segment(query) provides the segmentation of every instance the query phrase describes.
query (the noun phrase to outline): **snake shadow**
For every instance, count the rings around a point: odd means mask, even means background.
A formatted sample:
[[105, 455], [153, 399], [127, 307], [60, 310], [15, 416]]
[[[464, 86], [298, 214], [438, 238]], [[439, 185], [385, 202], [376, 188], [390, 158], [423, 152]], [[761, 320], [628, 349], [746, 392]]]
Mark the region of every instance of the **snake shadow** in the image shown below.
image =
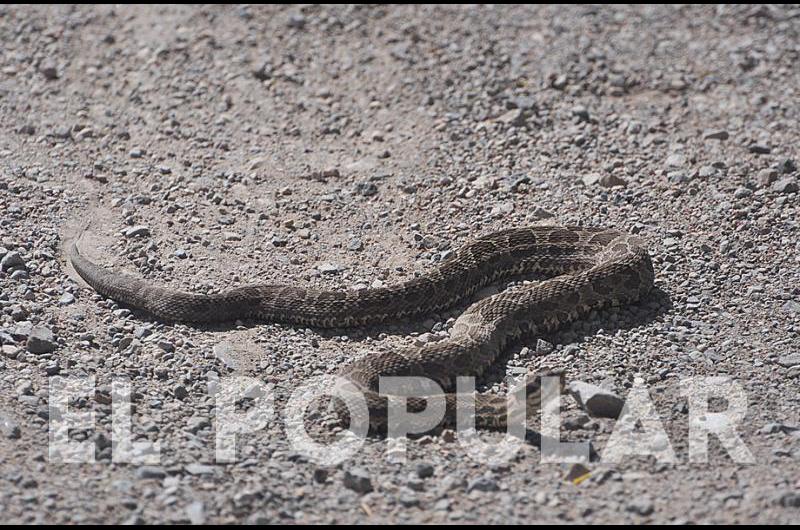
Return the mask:
[[546, 334], [535, 334], [520, 338], [509, 345], [484, 376], [484, 383], [488, 385], [499, 383], [507, 375], [500, 368], [506, 364], [515, 353], [520, 353], [525, 346], [535, 353], [538, 338], [552, 344], [554, 349], [549, 353], [532, 355], [530, 359], [542, 363], [542, 368], [563, 369], [569, 372], [568, 367], [558, 364], [561, 345], [579, 345], [600, 332], [608, 334], [620, 331], [632, 330], [655, 322], [672, 311], [673, 306], [669, 293], [656, 286], [644, 301], [620, 307], [611, 307], [593, 311], [586, 317]]

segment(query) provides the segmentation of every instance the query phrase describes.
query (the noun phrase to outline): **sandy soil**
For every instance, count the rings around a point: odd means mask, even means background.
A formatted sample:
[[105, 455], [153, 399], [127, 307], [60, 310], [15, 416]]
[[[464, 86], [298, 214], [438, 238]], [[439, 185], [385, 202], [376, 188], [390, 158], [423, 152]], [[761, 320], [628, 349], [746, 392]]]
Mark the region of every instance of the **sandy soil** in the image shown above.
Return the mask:
[[[800, 339], [798, 186], [800, 11], [797, 7], [365, 7], [138, 7], [0, 6], [0, 424], [0, 520], [9, 523], [180, 523], [424, 522], [599, 523], [686, 522], [792, 523], [800, 516]], [[81, 248], [100, 263], [177, 287], [206, 292], [256, 280], [349, 289], [396, 283], [427, 271], [461, 243], [500, 228], [532, 224], [611, 226], [641, 234], [651, 246], [659, 287], [652, 298], [632, 307], [599, 312], [563, 331], [511, 346], [506, 360], [480, 385], [503, 393], [503, 374], [564, 367], [570, 380], [589, 382], [625, 398], [640, 378], [667, 434], [674, 462], [642, 456], [586, 463], [589, 479], [569, 482], [570, 464], [541, 464], [539, 449], [527, 444], [506, 464], [478, 462], [445, 433], [409, 441], [406, 463], [395, 463], [396, 450], [383, 439], [369, 439], [353, 457], [333, 467], [320, 466], [289, 444], [280, 411], [302, 383], [370, 350], [443, 336], [460, 309], [375, 330], [316, 331], [255, 322], [209, 327], [163, 323], [99, 297], [80, 283], [64, 262], [62, 245], [88, 224]], [[689, 461], [688, 425], [692, 410], [680, 387], [688, 378], [724, 375], [739, 385], [747, 399], [746, 415], [736, 428], [754, 463], [738, 463], [713, 435], [707, 464]], [[257, 378], [274, 396], [276, 414], [260, 431], [240, 437], [235, 463], [215, 460], [215, 401], [208, 389], [235, 375]], [[57, 419], [48, 392], [56, 377], [95, 379], [96, 391], [71, 401], [70, 411], [95, 414], [91, 425], [70, 430], [70, 441], [94, 444], [94, 463], [59, 463], [49, 454], [49, 428]], [[133, 439], [160, 445], [160, 460], [148, 465], [115, 462], [111, 444], [112, 382], [127, 380], [133, 392]], [[567, 441], [589, 440], [601, 451], [614, 431], [615, 420], [592, 417], [573, 400], [563, 399], [561, 435]], [[724, 401], [712, 403], [712, 413], [727, 410]]]

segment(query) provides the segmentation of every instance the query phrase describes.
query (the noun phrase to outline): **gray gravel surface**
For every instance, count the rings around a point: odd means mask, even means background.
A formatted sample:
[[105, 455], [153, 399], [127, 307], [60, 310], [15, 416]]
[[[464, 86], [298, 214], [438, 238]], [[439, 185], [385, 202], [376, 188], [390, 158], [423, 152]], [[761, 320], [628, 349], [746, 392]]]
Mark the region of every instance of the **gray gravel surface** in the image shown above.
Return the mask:
[[[115, 7], [0, 7], [0, 513], [5, 523], [548, 522], [638, 523], [643, 522], [796, 522], [800, 514], [800, 227], [798, 220], [800, 8], [790, 7], [522, 7]], [[503, 374], [566, 367], [568, 377], [624, 398], [638, 375], [644, 380], [677, 456], [673, 464], [642, 457], [586, 463], [589, 479], [569, 482], [587, 470], [540, 462], [539, 450], [527, 444], [507, 465], [474, 462], [448, 432], [409, 441], [406, 463], [395, 463], [386, 440], [371, 438], [353, 458], [330, 468], [317, 466], [289, 445], [280, 415], [256, 433], [240, 437], [235, 463], [216, 463], [213, 385], [230, 374], [257, 377], [274, 393], [277, 412], [301, 383], [371, 349], [443, 337], [458, 310], [376, 330], [318, 331], [247, 322], [206, 328], [162, 323], [103, 299], [81, 286], [63, 261], [62, 244], [89, 222], [82, 247], [95, 260], [150, 279], [203, 293], [254, 280], [348, 289], [391, 284], [422, 273], [470, 238], [507, 226], [561, 223], [620, 227], [650, 241], [659, 290], [638, 306], [600, 312], [560, 332], [512, 346], [506, 359], [480, 385], [503, 393]], [[688, 462], [688, 410], [679, 385], [688, 376], [729, 375], [745, 389], [749, 407], [739, 430], [756, 463], [736, 464], [717, 440], [711, 439], [708, 464]], [[48, 389], [54, 376], [95, 376], [97, 391], [70, 406], [95, 415], [94, 427], [69, 433], [73, 440], [94, 442], [96, 463], [56, 464], [48, 455]], [[111, 425], [112, 382], [123, 377], [132, 386], [134, 440], [161, 444], [161, 461], [143, 466], [112, 462]], [[563, 399], [562, 438], [603, 447], [617, 420], [587, 415], [573, 399]]]

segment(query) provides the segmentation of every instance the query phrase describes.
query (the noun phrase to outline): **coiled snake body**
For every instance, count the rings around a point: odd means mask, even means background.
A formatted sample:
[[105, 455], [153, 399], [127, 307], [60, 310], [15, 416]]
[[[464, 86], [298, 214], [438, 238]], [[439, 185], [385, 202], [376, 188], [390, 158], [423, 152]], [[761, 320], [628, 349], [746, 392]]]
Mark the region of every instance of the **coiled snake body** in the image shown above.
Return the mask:
[[[442, 341], [366, 355], [336, 372], [360, 388], [366, 397], [370, 426], [379, 429], [386, 427], [387, 397], [378, 393], [380, 376], [422, 376], [437, 382], [446, 393], [445, 425], [453, 423], [459, 396], [453, 392], [456, 376], [480, 376], [494, 361], [510, 340], [526, 335], [549, 332], [600, 307], [633, 303], [651, 291], [654, 278], [652, 263], [641, 238], [614, 230], [577, 227], [528, 227], [497, 231], [465, 245], [427, 274], [390, 287], [353, 291], [327, 291], [293, 286], [260, 284], [237, 287], [215, 294], [195, 294], [151, 284], [143, 280], [97, 266], [80, 254], [74, 242], [68, 253], [75, 270], [96, 292], [169, 321], [210, 322], [255, 319], [323, 328], [361, 326], [437, 312], [466, 300], [486, 285], [520, 274], [543, 273], [551, 278], [488, 297], [471, 304], [452, 326], [449, 338]], [[475, 395], [475, 427], [497, 429], [506, 427], [506, 399], [488, 394]], [[528, 386], [527, 414], [539, 407], [537, 378]], [[408, 399], [409, 411], [423, 410], [427, 401], [423, 398]]]

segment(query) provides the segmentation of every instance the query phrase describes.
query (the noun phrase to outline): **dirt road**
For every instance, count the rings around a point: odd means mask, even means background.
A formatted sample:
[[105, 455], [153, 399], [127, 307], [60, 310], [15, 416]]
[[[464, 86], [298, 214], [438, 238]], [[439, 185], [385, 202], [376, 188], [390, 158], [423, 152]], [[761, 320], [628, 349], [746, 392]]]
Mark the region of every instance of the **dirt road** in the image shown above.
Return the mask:
[[[147, 7], [0, 7], [0, 468], [0, 519], [5, 523], [337, 522], [478, 523], [796, 522], [800, 513], [800, 294], [798, 184], [800, 100], [800, 10], [796, 7], [520, 7], [197, 7], [160, 5]], [[103, 299], [80, 284], [64, 263], [62, 245], [88, 224], [81, 246], [94, 260], [160, 282], [204, 293], [255, 280], [355, 290], [402, 281], [431, 268], [461, 243], [497, 229], [538, 223], [612, 226], [640, 234], [651, 244], [658, 291], [643, 304], [599, 313], [556, 334], [514, 345], [501, 365], [478, 386], [505, 393], [504, 376], [553, 367], [622, 397], [643, 386], [654, 406], [675, 459], [634, 456], [588, 463], [588, 480], [566, 481], [571, 465], [541, 463], [539, 450], [527, 444], [507, 463], [491, 465], [475, 459], [447, 434], [408, 441], [406, 463], [396, 463], [397, 448], [374, 438], [337, 466], [320, 466], [288, 441], [282, 414], [291, 395], [303, 383], [371, 350], [441, 338], [460, 309], [379, 330], [324, 332], [251, 322], [205, 327], [160, 322]], [[690, 461], [689, 420], [697, 411], [681, 391], [685, 380], [727, 376], [747, 397], [746, 416], [735, 426], [754, 463], [743, 463], [712, 435], [706, 463]], [[218, 429], [213, 390], [232, 376], [254, 377], [274, 399], [274, 413], [258, 431], [241, 436], [233, 463], [215, 458]], [[58, 377], [94, 381], [94, 390], [70, 401], [69, 411], [94, 416], [68, 433], [70, 443], [86, 442], [93, 463], [58, 463], [48, 429], [60, 419], [50, 393]], [[130, 386], [137, 459], [158, 447], [158, 458], [145, 465], [120, 462], [121, 447], [112, 447], [113, 383]], [[571, 399], [563, 399], [561, 435], [565, 441], [589, 440], [602, 451], [614, 431], [615, 420], [591, 417]], [[712, 399], [710, 413], [725, 411], [730, 402]]]

